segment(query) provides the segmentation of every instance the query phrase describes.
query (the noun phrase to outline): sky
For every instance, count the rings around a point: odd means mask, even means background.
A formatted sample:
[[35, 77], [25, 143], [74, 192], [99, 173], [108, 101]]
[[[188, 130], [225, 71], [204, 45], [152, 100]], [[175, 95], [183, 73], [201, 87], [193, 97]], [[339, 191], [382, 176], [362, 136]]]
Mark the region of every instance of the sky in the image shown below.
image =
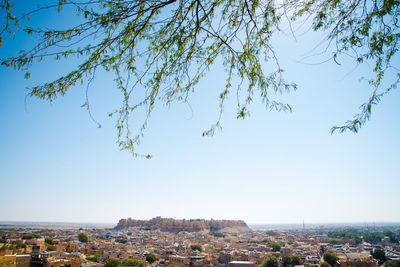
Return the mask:
[[[313, 54], [323, 36], [309, 32], [295, 38], [284, 31], [273, 39], [286, 79], [298, 83], [299, 90], [281, 97], [293, 106], [293, 113], [267, 111], [259, 98], [250, 106], [251, 116], [244, 120], [236, 118], [235, 96], [230, 96], [221, 120], [223, 130], [210, 137], [202, 137], [202, 132], [210, 127], [218, 117], [218, 96], [224, 86], [226, 75], [219, 64], [215, 65], [189, 98], [189, 104], [181, 103], [156, 108], [149, 122], [148, 128], [138, 151], [153, 154], [153, 159], [134, 158], [128, 151], [119, 151], [114, 119], [106, 115], [117, 108], [121, 98], [115, 87], [111, 73], [99, 72], [90, 89], [89, 94], [93, 117], [103, 125], [99, 129], [82, 106], [85, 101], [85, 86], [77, 86], [52, 103], [26, 96], [28, 87], [51, 80], [71, 69], [74, 62], [65, 61], [61, 63], [50, 60], [34, 65], [31, 70], [31, 80], [24, 79], [24, 73], [0, 66], [0, 221], [102, 222], [115, 223], [121, 218], [149, 219], [156, 216], [182, 218], [242, 219], [249, 223], [303, 223], [338, 222], [399, 222], [400, 184], [400, 125], [398, 105], [400, 98], [400, 90], [395, 90], [374, 107], [371, 119], [358, 133], [330, 134], [330, 128], [352, 118], [360, 105], [368, 99], [370, 88], [360, 77], [370, 75], [370, 65], [361, 65], [356, 68], [350, 58], [339, 58], [340, 66], [331, 61], [318, 65], [326, 56], [302, 58]], [[31, 42], [25, 35], [18, 35], [14, 41], [6, 39], [0, 49], [0, 57], [14, 55], [20, 50], [30, 46]], [[46, 13], [31, 20], [36, 25], [61, 25], [72, 16]]]

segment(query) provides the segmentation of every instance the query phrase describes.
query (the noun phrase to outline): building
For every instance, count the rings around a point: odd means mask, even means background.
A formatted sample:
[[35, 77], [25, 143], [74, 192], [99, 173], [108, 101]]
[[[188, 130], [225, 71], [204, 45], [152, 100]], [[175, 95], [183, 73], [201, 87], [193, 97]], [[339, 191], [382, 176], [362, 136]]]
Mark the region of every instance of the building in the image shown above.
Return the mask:
[[251, 261], [232, 261], [228, 263], [228, 267], [256, 267], [256, 263]]

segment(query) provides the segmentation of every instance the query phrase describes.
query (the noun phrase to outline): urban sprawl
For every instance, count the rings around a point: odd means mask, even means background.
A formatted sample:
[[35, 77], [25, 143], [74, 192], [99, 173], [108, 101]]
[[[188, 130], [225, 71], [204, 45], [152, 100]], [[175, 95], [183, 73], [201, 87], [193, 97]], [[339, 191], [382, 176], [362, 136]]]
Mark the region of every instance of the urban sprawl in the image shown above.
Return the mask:
[[115, 228], [44, 229], [26, 228], [0, 230], [0, 266], [36, 267], [112, 267], [127, 266], [194, 267], [211, 266], [234, 267], [293, 267], [297, 266], [312, 267], [343, 267], [400, 266], [400, 227], [395, 225], [375, 226], [347, 226], [331, 228], [323, 225], [311, 228], [302, 228], [291, 230], [264, 230], [250, 229], [244, 221], [222, 220], [179, 220], [157, 217], [150, 220], [121, 219]]

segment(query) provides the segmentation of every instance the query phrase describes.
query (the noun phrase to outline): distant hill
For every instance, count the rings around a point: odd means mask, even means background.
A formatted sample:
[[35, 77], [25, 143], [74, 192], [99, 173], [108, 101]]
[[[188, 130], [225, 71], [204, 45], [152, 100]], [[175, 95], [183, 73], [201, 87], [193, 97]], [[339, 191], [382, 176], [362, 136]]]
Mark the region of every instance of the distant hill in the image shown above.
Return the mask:
[[145, 227], [154, 230], [169, 231], [173, 232], [186, 231], [192, 232], [201, 231], [208, 231], [215, 232], [215, 231], [239, 233], [246, 232], [251, 230], [243, 220], [215, 220], [213, 219], [209, 220], [199, 219], [179, 220], [168, 218], [155, 217], [149, 220], [137, 220], [129, 218], [120, 220], [115, 228], [117, 230], [125, 229], [132, 227]]
[[77, 229], [81, 228], [86, 229], [91, 229], [95, 228], [98, 229], [111, 228], [115, 225], [108, 223], [82, 222], [43, 222], [21, 221], [0, 221], [0, 230], [13, 231], [20, 231], [26, 229], [32, 230], [49, 229]]

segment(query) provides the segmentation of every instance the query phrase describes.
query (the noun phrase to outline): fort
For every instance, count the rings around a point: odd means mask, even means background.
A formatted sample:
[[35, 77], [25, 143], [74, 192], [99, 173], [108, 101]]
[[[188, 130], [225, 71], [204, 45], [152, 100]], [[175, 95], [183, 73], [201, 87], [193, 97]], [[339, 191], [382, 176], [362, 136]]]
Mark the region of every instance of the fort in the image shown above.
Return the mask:
[[169, 218], [156, 217], [149, 220], [138, 220], [130, 218], [126, 219], [121, 219], [115, 228], [117, 230], [133, 227], [145, 227], [150, 229], [148, 230], [157, 230], [174, 232], [185, 231], [191, 232], [204, 231], [209, 231], [213, 232], [218, 231], [224, 231], [245, 232], [251, 230], [243, 220], [218, 220], [210, 219], [212, 220], [196, 219], [184, 219], [180, 220]]

